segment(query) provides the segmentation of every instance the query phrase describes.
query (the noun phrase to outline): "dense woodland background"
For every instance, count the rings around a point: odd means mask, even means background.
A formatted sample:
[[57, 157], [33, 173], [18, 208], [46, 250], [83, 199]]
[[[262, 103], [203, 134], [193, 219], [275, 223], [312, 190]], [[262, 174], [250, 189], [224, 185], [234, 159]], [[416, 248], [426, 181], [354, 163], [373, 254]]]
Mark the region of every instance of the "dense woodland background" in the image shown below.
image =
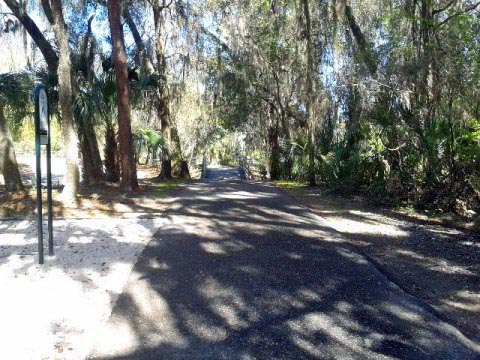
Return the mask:
[[274, 180], [286, 179], [337, 188], [346, 192], [359, 191], [395, 204], [410, 204], [437, 212], [454, 212], [473, 219], [480, 210], [480, 2], [473, 0], [242, 0], [59, 1], [1, 0], [0, 5], [0, 167], [7, 191], [24, 190], [14, 153], [33, 150], [32, 93], [35, 81], [48, 84], [54, 133], [53, 147], [66, 155], [67, 171], [63, 195], [66, 202], [78, 193], [81, 169], [84, 186], [115, 182], [132, 191], [137, 190], [136, 163], [158, 164], [160, 180], [176, 176], [185, 177], [204, 155], [212, 162], [237, 166], [240, 158], [256, 165], [258, 175]]

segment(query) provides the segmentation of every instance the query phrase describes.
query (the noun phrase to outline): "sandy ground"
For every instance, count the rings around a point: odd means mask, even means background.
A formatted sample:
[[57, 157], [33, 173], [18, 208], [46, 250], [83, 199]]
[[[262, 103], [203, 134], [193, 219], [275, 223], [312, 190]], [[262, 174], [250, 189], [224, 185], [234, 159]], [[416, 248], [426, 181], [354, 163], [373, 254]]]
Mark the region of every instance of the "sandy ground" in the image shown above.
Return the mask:
[[2, 292], [0, 298], [0, 359], [80, 359], [86, 356], [96, 335], [96, 331], [109, 317], [112, 307], [121, 291], [138, 256], [157, 229], [162, 225], [164, 218], [160, 217], [155, 219], [141, 219], [137, 218], [123, 219], [73, 219], [54, 221], [54, 232], [56, 256], [52, 258], [46, 257], [45, 265], [38, 265], [36, 227], [33, 221], [0, 221], [0, 288]]
[[[36, 158], [34, 154], [22, 154], [17, 156], [17, 161], [20, 167], [21, 174], [23, 183], [27, 186], [31, 186], [35, 185]], [[52, 184], [54, 187], [63, 185], [63, 180], [65, 173], [66, 169], [65, 164], [65, 159], [61, 153], [53, 153], [51, 161], [52, 169], [51, 167], [52, 175]], [[46, 187], [46, 155], [44, 151], [41, 158], [42, 164], [42, 184]]]

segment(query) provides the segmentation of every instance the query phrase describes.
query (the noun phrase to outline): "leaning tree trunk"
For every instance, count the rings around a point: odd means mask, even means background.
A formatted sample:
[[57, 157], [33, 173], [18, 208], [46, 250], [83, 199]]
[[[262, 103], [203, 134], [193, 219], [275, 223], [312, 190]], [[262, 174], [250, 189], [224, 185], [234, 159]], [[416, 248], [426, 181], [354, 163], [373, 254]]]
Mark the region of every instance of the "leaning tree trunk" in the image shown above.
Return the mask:
[[64, 20], [61, 0], [50, 0], [50, 9], [44, 0], [43, 0], [45, 13], [52, 24], [59, 50], [59, 60], [57, 72], [58, 76], [60, 112], [63, 124], [63, 134], [64, 144], [66, 148], [66, 173], [62, 195], [64, 202], [71, 202], [77, 197], [79, 185], [78, 139], [75, 128], [73, 112], [72, 81], [72, 76], [71, 51], [69, 47], [69, 34], [68, 29]]
[[11, 137], [6, 124], [6, 120], [4, 114], [4, 104], [0, 103], [0, 174], [3, 174], [5, 185], [7, 191], [23, 191], [24, 189], [19, 170]]
[[108, 11], [113, 47], [114, 63], [116, 76], [118, 117], [120, 152], [121, 174], [121, 186], [131, 191], [138, 190], [138, 184], [133, 146], [131, 127], [128, 80], [127, 58], [125, 48], [123, 32], [121, 21], [122, 10], [120, 1], [112, 0], [108, 0]]
[[142, 72], [150, 75], [156, 72], [152, 62], [151, 58], [145, 48], [145, 45], [143, 41], [136, 25], [130, 13], [129, 9], [126, 5], [123, 11], [123, 15], [124, 19], [130, 30], [134, 39], [137, 49], [137, 57], [136, 59], [139, 65]]

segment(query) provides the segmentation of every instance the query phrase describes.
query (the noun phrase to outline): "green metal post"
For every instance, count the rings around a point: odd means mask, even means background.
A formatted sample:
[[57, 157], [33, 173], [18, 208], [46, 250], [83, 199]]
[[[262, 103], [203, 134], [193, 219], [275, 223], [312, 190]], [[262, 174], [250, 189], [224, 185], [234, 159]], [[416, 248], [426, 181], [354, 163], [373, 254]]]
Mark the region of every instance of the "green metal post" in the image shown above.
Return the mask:
[[52, 199], [52, 187], [51, 164], [51, 147], [50, 124], [50, 117], [48, 123], [48, 144], [46, 145], [47, 167], [47, 195], [48, 217], [48, 235], [49, 233], [48, 242], [48, 250], [49, 256], [54, 256], [53, 228], [53, 223], [52, 216], [53, 218]]
[[40, 86], [37, 86], [35, 90], [35, 135], [36, 167], [36, 175], [37, 197], [37, 227], [38, 249], [39, 264], [44, 264], [43, 239], [42, 209], [42, 202], [41, 179], [41, 157], [40, 134], [40, 122], [38, 100], [38, 94], [40, 90]]

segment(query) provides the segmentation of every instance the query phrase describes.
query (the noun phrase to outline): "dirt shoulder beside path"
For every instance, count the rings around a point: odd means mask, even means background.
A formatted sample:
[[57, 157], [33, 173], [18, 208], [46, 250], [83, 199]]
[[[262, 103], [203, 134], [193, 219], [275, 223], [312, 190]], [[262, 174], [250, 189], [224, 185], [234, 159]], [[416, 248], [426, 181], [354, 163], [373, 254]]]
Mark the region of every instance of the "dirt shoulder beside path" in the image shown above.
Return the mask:
[[293, 188], [280, 184], [282, 190], [313, 210], [317, 214], [323, 217], [328, 224], [368, 257], [393, 281], [407, 292], [423, 301], [434, 309], [438, 315], [455, 326], [471, 339], [480, 344], [480, 234], [453, 229], [431, 222], [399, 214], [389, 209], [372, 207], [363, 199], [348, 197], [315, 188], [299, 187]]
[[[171, 193], [174, 189], [182, 187], [184, 184], [188, 184], [189, 180], [177, 178], [170, 180], [157, 180], [158, 169], [153, 166], [138, 165], [138, 169], [140, 190], [134, 193], [130, 193], [121, 188], [116, 184], [107, 182], [96, 186], [83, 186], [79, 189], [79, 193], [75, 204], [66, 204], [61, 201], [60, 188], [53, 187], [53, 213], [55, 219], [76, 218], [121, 217], [154, 217], [160, 215], [168, 204], [171, 197], [166, 195]], [[34, 219], [36, 212], [36, 188], [30, 187], [24, 192], [11, 193], [7, 192], [0, 185], [0, 219]], [[43, 203], [43, 214], [47, 213], [46, 188], [42, 190]]]
[[[38, 266], [37, 231], [34, 215], [35, 203], [35, 192], [12, 194], [0, 193], [0, 288], [2, 292], [0, 299], [0, 337], [2, 344], [0, 348], [0, 359], [83, 359], [87, 354], [99, 328], [108, 318], [138, 256], [155, 233], [165, 222], [164, 211], [175, 201], [175, 197], [182, 191], [184, 181], [155, 182], [147, 179], [141, 179], [141, 192], [129, 194], [112, 184], [96, 188], [81, 188], [78, 207], [66, 208], [59, 201], [54, 201], [54, 220], [53, 225], [55, 257], [45, 256], [45, 264]], [[44, 214], [44, 230], [46, 230], [46, 215]], [[45, 255], [47, 238], [46, 234], [44, 240]]]

